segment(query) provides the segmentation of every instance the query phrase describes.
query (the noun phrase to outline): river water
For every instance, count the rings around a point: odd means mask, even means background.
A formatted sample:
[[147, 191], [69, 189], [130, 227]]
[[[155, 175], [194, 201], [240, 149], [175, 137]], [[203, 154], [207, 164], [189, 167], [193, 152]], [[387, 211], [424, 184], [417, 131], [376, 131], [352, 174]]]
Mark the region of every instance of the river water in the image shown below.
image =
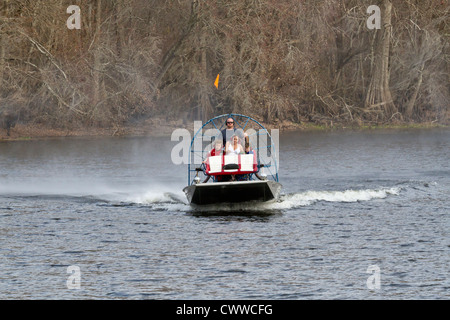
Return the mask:
[[450, 218], [450, 131], [443, 129], [358, 132], [287, 133], [280, 136], [280, 181], [284, 186], [280, 201], [259, 205], [224, 205], [203, 210], [193, 209], [188, 205], [182, 190], [187, 181], [187, 166], [172, 164], [170, 153], [175, 144], [169, 137], [145, 138], [60, 139], [0, 143], [0, 299], [363, 299], [450, 299]]

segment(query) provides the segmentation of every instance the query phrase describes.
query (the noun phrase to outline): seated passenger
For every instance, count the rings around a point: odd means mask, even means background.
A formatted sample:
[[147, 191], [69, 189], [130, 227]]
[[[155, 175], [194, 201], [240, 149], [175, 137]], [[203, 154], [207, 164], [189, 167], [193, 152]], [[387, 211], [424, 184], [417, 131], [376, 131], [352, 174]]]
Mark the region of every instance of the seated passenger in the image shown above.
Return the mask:
[[244, 153], [244, 149], [240, 143], [239, 138], [237, 135], [233, 135], [233, 136], [231, 139], [231, 141], [227, 142], [225, 150], [226, 151], [226, 155], [233, 154], [242, 154]]
[[223, 152], [223, 145], [221, 140], [220, 139], [216, 139], [214, 143], [214, 149], [213, 149], [209, 152], [208, 157], [211, 156], [217, 156], [222, 154]]
[[[214, 148], [209, 152], [207, 158], [202, 162], [205, 164], [206, 164], [209, 157], [218, 156], [222, 155], [223, 153], [223, 144], [221, 139], [218, 139], [214, 141]], [[221, 176], [216, 176], [212, 178], [218, 182], [223, 181], [223, 177]], [[211, 176], [208, 176], [208, 180], [209, 178]]]
[[223, 147], [222, 140], [218, 139], [214, 141], [214, 147], [208, 154], [206, 158], [202, 163], [206, 163], [207, 158], [213, 156], [218, 156], [223, 154]]

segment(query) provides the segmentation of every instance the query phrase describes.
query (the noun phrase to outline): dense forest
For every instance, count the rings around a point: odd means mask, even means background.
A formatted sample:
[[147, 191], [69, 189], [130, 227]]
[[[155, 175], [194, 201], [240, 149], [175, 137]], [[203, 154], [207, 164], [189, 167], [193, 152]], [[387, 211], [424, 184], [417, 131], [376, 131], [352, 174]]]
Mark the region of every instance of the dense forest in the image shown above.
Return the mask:
[[[0, 0], [0, 114], [4, 127], [16, 123], [39, 124], [53, 128], [107, 128], [136, 124], [147, 119], [177, 120], [204, 120], [216, 115], [231, 112], [247, 114], [267, 123], [286, 121], [297, 123], [348, 123], [356, 125], [414, 122], [449, 123], [450, 89], [449, 0], [132, 0]], [[69, 28], [68, 24], [76, 12], [67, 10], [72, 4], [79, 7], [79, 28]], [[367, 9], [373, 5], [380, 7], [379, 28], [368, 28], [376, 13]], [[218, 88], [213, 85], [219, 74]]]

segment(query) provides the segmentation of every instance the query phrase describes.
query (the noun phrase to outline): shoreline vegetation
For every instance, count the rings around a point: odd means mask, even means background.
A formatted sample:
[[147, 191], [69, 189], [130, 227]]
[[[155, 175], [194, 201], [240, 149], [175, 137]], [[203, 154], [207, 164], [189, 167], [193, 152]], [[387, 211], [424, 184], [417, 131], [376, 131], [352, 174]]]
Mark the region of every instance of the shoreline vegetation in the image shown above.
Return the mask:
[[450, 2], [439, 0], [420, 1], [388, 0], [239, 0], [217, 1], [189, 0], [148, 1], [138, 0], [109, 0], [74, 1], [77, 10], [70, 11], [66, 2], [59, 0], [7, 0], [0, 3], [0, 140], [22, 140], [49, 137], [76, 136], [134, 136], [170, 134], [175, 128], [190, 128], [195, 120], [205, 121], [217, 115], [232, 113], [248, 115], [266, 126], [283, 131], [423, 127], [446, 126], [450, 125]]
[[[171, 121], [167, 125], [155, 124], [156, 123], [164, 123], [163, 119], [149, 121], [135, 125], [125, 126], [118, 128], [98, 128], [60, 129], [49, 128], [42, 125], [29, 125], [19, 124], [10, 130], [10, 136], [7, 136], [6, 130], [0, 130], [0, 142], [42, 140], [56, 138], [93, 138], [116, 137], [169, 137], [175, 129], [187, 129], [192, 133], [194, 124], [186, 125], [181, 121]], [[341, 123], [328, 123], [322, 124], [306, 123], [294, 123], [287, 121], [282, 123], [268, 124], [262, 123], [268, 130], [277, 129], [282, 133], [297, 132], [321, 132], [334, 131], [338, 132], [351, 131], [403, 130], [444, 129], [450, 129], [450, 126], [435, 122], [417, 123], [376, 124], [378, 125], [364, 124], [362, 125], [349, 123], [345, 124]]]

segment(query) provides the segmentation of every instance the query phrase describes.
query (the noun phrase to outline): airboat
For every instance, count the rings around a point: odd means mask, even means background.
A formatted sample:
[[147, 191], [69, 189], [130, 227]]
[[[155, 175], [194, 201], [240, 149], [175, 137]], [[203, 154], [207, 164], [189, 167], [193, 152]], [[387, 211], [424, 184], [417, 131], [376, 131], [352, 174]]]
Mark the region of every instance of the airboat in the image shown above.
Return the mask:
[[[210, 205], [224, 203], [258, 202], [275, 201], [279, 196], [283, 185], [279, 183], [277, 158], [278, 152], [278, 131], [270, 133], [262, 124], [248, 116], [230, 113], [218, 116], [207, 121], [193, 136], [189, 149], [188, 172], [188, 185], [183, 190], [188, 200], [191, 205]], [[232, 138], [237, 136], [242, 147], [242, 152], [227, 154], [226, 149], [227, 144], [231, 143], [230, 134]], [[226, 130], [226, 119], [234, 119], [234, 130]], [[214, 150], [216, 144], [220, 145], [222, 141], [223, 149]]]

